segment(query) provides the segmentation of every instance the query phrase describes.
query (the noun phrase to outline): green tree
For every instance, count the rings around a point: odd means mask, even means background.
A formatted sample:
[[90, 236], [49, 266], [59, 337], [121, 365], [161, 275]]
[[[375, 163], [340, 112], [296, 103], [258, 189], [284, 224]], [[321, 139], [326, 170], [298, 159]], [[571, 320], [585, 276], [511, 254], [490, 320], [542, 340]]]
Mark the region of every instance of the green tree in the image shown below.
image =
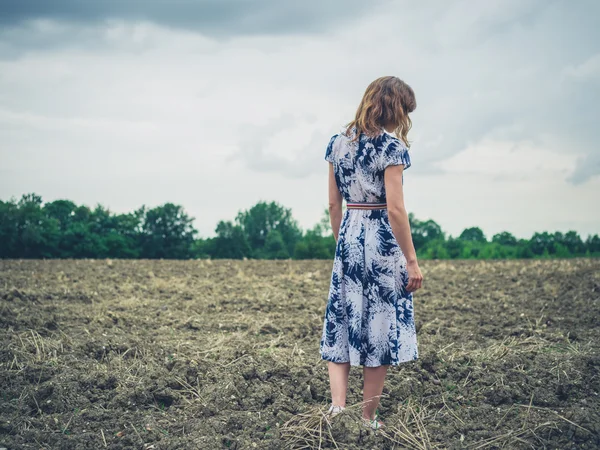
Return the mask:
[[181, 206], [170, 203], [145, 211], [142, 227], [142, 256], [146, 258], [155, 258], [184, 259], [191, 257], [191, 248], [194, 241], [194, 236], [197, 232], [192, 225], [193, 219], [188, 216]]
[[56, 220], [47, 217], [42, 210], [42, 198], [35, 194], [26, 194], [18, 201], [14, 225], [15, 229], [16, 241], [14, 250], [16, 254], [12, 257], [29, 258], [51, 257], [56, 246], [59, 235], [58, 225]]
[[483, 259], [502, 259], [509, 258], [514, 251], [512, 246], [504, 245], [497, 242], [490, 242], [492, 243], [487, 243], [481, 248], [479, 256]]
[[0, 201], [0, 258], [15, 258], [20, 256], [18, 253], [18, 243], [19, 239], [17, 227], [19, 211], [19, 209], [14, 199], [6, 202]]
[[437, 239], [428, 242], [423, 250], [419, 255], [424, 259], [450, 259], [450, 254], [446, 246], [446, 241], [442, 239]]
[[209, 244], [205, 246], [205, 253], [215, 258], [224, 258], [239, 259], [250, 256], [251, 250], [245, 235], [242, 229], [239, 225], [235, 225], [229, 221], [220, 221], [217, 226], [215, 231], [217, 235]]
[[479, 242], [468, 240], [464, 240], [464, 245], [461, 252], [460, 259], [475, 259], [479, 258], [483, 246]]
[[452, 259], [456, 259], [460, 258], [463, 252], [463, 247], [465, 246], [465, 242], [460, 239], [450, 237], [446, 242], [446, 249], [450, 258]]
[[111, 216], [110, 227], [105, 235], [106, 247], [108, 248], [109, 256], [116, 258], [138, 258], [141, 253], [142, 219], [143, 215], [141, 209], [130, 213], [120, 214]]
[[527, 239], [521, 239], [517, 242], [516, 255], [517, 258], [526, 259], [534, 258], [535, 256], [531, 248], [530, 243]]
[[547, 232], [541, 233], [535, 233], [532, 237], [529, 242], [529, 246], [531, 250], [534, 255], [541, 256], [545, 254], [550, 254], [550, 250], [554, 251], [554, 237]]
[[335, 253], [336, 242], [333, 235], [322, 235], [322, 231], [320, 227], [316, 226], [311, 230], [308, 230], [297, 244], [294, 253], [296, 259], [331, 259], [334, 257]]
[[458, 238], [464, 241], [475, 242], [479, 242], [483, 243], [486, 242], [486, 238], [482, 230], [478, 227], [472, 227], [464, 230]]
[[571, 255], [582, 255], [586, 252], [586, 247], [583, 241], [576, 231], [569, 231], [563, 235], [561, 240], [555, 238], [555, 242], [562, 244], [567, 250]]
[[319, 236], [333, 236], [330, 219], [330, 214], [328, 208], [325, 208], [322, 217], [318, 223], [313, 227], [313, 231]]
[[600, 237], [596, 234], [594, 235], [589, 235], [585, 242], [586, 250], [589, 254], [593, 254], [600, 253]]
[[[180, 206], [169, 203], [149, 210], [144, 207], [128, 214], [115, 214], [98, 204], [94, 209], [66, 200], [58, 200], [43, 204], [41, 197], [35, 194], [26, 194], [19, 200], [0, 201], [0, 258], [101, 258], [105, 257], [124, 258], [186, 258], [191, 257], [238, 258], [251, 257], [275, 259], [294, 257], [299, 259], [314, 258], [333, 258], [336, 247], [327, 209], [320, 221], [311, 229], [303, 233], [292, 216], [291, 210], [273, 202], [260, 202], [248, 210], [239, 212], [234, 222], [219, 221], [214, 238], [196, 239], [192, 221]], [[438, 259], [453, 258], [480, 259], [516, 258], [544, 258], [582, 256], [600, 256], [600, 239], [597, 234], [588, 236], [584, 242], [576, 231], [535, 233], [530, 240], [516, 238], [509, 232], [496, 233], [488, 243], [480, 227], [466, 228], [458, 238], [446, 237], [440, 226], [432, 220], [419, 221], [410, 213], [409, 218], [413, 234], [413, 240], [421, 258]]]
[[58, 200], [46, 203], [43, 207], [43, 211], [48, 217], [54, 219], [58, 222], [58, 226], [61, 233], [64, 233], [74, 221], [75, 210], [77, 209], [77, 205], [73, 202], [68, 200]]
[[445, 238], [444, 234], [440, 226], [434, 220], [421, 221], [417, 220], [411, 212], [409, 215], [409, 220], [413, 242], [416, 250], [423, 248], [431, 241], [443, 241]]
[[206, 259], [206, 258], [215, 257], [216, 250], [215, 244], [216, 238], [197, 238], [192, 245], [191, 249], [191, 253], [193, 258]]
[[265, 246], [267, 237], [272, 230], [276, 230], [281, 236], [286, 248], [288, 255], [292, 255], [297, 242], [301, 237], [302, 233], [295, 219], [293, 219], [291, 210], [275, 202], [266, 203], [268, 202], [261, 201], [246, 211], [239, 212], [236, 218], [237, 224], [242, 227], [247, 240], [250, 245], [254, 256], [259, 257]]
[[260, 257], [267, 259], [286, 259], [290, 257], [287, 247], [280, 232], [276, 229], [274, 229], [269, 232], [265, 241], [264, 249], [259, 253]]
[[517, 245], [517, 240], [511, 233], [507, 232], [500, 232], [502, 233], [495, 234], [492, 238], [492, 242], [498, 244], [502, 246], [513, 246]]

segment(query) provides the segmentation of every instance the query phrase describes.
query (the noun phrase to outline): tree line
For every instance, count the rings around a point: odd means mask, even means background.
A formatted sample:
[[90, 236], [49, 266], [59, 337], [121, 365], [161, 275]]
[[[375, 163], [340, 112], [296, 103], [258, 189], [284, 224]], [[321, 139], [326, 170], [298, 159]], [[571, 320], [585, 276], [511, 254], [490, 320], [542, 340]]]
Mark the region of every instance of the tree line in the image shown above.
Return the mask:
[[[26, 194], [19, 200], [0, 201], [0, 258], [113, 258], [186, 259], [190, 258], [319, 259], [332, 259], [335, 252], [335, 244], [326, 210], [320, 222], [310, 229], [302, 230], [289, 209], [276, 202], [260, 202], [248, 209], [239, 212], [233, 220], [219, 222], [215, 230], [216, 236], [208, 238], [198, 237], [191, 218], [180, 205], [169, 203], [153, 208], [142, 207], [130, 213], [115, 214], [99, 204], [93, 209], [65, 199], [44, 203], [37, 194]], [[509, 232], [497, 233], [488, 240], [479, 227], [466, 228], [458, 237], [448, 236], [434, 220], [420, 221], [411, 214], [409, 217], [414, 244], [420, 259], [494, 259], [572, 257], [581, 256], [600, 257], [600, 239], [598, 235], [590, 235], [584, 241], [574, 230], [564, 233], [537, 232], [529, 239], [518, 239]]]

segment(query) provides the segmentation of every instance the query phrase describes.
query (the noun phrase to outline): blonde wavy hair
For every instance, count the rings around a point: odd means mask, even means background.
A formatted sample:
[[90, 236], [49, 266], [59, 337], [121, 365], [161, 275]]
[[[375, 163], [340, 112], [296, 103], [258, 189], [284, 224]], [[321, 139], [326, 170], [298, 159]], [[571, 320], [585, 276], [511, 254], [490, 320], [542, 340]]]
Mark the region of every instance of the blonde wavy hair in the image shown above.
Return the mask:
[[412, 126], [412, 122], [408, 114], [416, 110], [416, 101], [413, 89], [398, 77], [392, 76], [384, 76], [373, 81], [367, 88], [356, 113], [355, 119], [347, 125], [347, 135], [350, 136], [352, 129], [357, 128], [352, 140], [358, 140], [361, 133], [371, 137], [381, 134], [383, 126], [394, 126], [394, 134], [404, 142], [406, 146], [410, 147], [407, 135]]

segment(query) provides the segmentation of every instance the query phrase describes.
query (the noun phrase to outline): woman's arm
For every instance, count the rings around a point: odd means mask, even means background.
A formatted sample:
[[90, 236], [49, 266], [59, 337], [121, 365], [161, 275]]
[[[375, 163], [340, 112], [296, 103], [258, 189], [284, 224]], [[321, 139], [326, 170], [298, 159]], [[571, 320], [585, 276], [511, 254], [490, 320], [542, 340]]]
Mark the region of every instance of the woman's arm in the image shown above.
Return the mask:
[[407, 290], [411, 292], [421, 287], [423, 278], [420, 270], [418, 266], [417, 257], [412, 238], [408, 216], [404, 203], [402, 176], [404, 165], [392, 165], [385, 168], [384, 177], [388, 215], [393, 233], [407, 261], [407, 268], [409, 276], [409, 281], [407, 285]]
[[342, 217], [342, 196], [338, 188], [336, 183], [333, 164], [329, 162], [329, 201], [328, 205], [332, 230], [337, 243]]

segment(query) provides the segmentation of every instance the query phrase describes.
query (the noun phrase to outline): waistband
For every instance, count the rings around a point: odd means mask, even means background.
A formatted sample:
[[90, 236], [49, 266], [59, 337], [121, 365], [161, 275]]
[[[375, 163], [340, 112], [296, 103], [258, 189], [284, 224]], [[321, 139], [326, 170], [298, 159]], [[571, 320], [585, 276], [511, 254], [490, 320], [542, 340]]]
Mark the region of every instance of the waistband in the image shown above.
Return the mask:
[[380, 209], [385, 209], [387, 208], [387, 204], [385, 202], [381, 203], [358, 202], [357, 202], [347, 202], [347, 204], [346, 205], [348, 209], [361, 209], [365, 210]]

